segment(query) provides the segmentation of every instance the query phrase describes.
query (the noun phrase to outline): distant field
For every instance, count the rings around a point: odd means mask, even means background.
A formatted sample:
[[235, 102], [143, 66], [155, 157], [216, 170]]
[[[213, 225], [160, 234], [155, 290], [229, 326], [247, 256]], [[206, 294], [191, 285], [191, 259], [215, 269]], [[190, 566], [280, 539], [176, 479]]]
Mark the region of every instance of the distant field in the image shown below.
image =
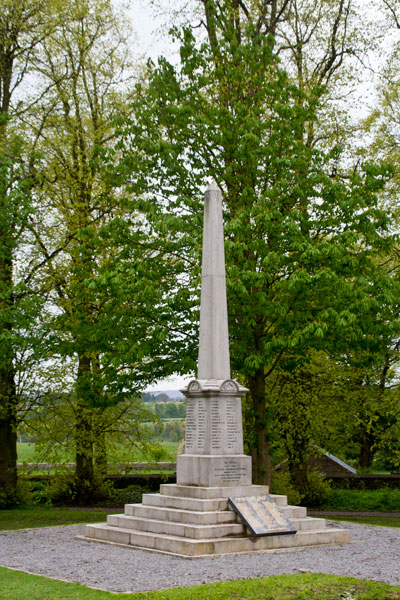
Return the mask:
[[178, 452], [179, 442], [171, 442], [163, 441], [161, 444], [166, 451], [169, 455], [171, 460], [174, 461], [176, 460], [177, 452]]
[[17, 446], [17, 451], [18, 461], [21, 462], [34, 462], [35, 460], [34, 456], [35, 448], [35, 444], [33, 443], [18, 443]]
[[[18, 462], [39, 462], [39, 460], [35, 455], [35, 443], [17, 443]], [[178, 442], [165, 442], [163, 440], [160, 444], [168, 454], [168, 456], [165, 460], [175, 461], [179, 444]], [[140, 452], [134, 452], [128, 456], [130, 457], [124, 459], [124, 462], [140, 462], [146, 460]], [[72, 460], [66, 457], [65, 462], [69, 462]], [[47, 462], [41, 459], [40, 462]]]

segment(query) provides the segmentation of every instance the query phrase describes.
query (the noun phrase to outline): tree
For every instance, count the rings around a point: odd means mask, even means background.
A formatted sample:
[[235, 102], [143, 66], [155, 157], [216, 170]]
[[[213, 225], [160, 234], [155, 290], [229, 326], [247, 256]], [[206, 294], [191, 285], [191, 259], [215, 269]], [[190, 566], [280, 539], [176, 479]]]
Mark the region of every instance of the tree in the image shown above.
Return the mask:
[[15, 258], [32, 208], [31, 201], [31, 181], [28, 166], [24, 160], [24, 148], [21, 137], [17, 135], [16, 122], [23, 109], [20, 102], [17, 108], [13, 105], [12, 100], [29, 69], [30, 59], [41, 39], [46, 36], [50, 25], [49, 15], [50, 5], [39, 0], [1, 0], [0, 5], [0, 339], [1, 343], [0, 366], [0, 486], [2, 490], [0, 501], [0, 506], [12, 505], [15, 501], [17, 488], [16, 454], [17, 400], [15, 378], [15, 353], [18, 346], [18, 329], [26, 327], [29, 320], [23, 309], [23, 294], [14, 280]]
[[[274, 433], [274, 452], [279, 457], [277, 462], [282, 461], [282, 455], [286, 457], [292, 482], [303, 495], [307, 495], [309, 476], [309, 456], [322, 448], [344, 460], [353, 460], [355, 466], [363, 471], [371, 470], [373, 458], [384, 455], [386, 461], [394, 467], [397, 456], [394, 440], [398, 429], [399, 417], [397, 382], [393, 361], [396, 361], [397, 349], [392, 347], [382, 356], [378, 353], [372, 352], [366, 357], [361, 349], [341, 356], [337, 354], [329, 356], [326, 352], [309, 350], [306, 362], [293, 372], [276, 371], [272, 393], [272, 407], [276, 429]], [[311, 471], [311, 483], [315, 480]]]
[[[399, 186], [398, 167], [400, 155], [399, 149], [400, 81], [398, 75], [399, 53], [399, 45], [397, 41], [399, 25], [399, 3], [395, 0], [380, 0], [377, 4], [382, 10], [384, 32], [380, 60], [381, 67], [378, 73], [377, 95], [375, 104], [363, 125], [363, 133], [367, 133], [370, 144], [359, 152], [371, 160], [388, 160], [394, 165], [394, 175], [386, 189], [383, 202], [397, 215], [392, 227], [397, 230], [399, 217], [398, 202]], [[366, 394], [366, 382], [373, 381], [374, 389], [368, 393], [368, 399], [360, 411], [357, 432], [361, 442], [360, 465], [365, 469], [370, 468], [374, 455], [384, 448], [387, 464], [392, 464], [391, 468], [398, 468], [398, 446], [395, 442], [393, 432], [399, 423], [398, 384], [396, 371], [399, 360], [399, 312], [397, 304], [387, 319], [386, 348], [379, 362], [374, 361], [375, 372], [371, 378], [371, 370], [367, 370], [362, 393]], [[399, 249], [397, 243], [388, 255], [381, 258], [381, 263], [391, 278], [393, 288], [399, 285]]]
[[[302, 364], [309, 348], [321, 349], [334, 348], [336, 352], [343, 352], [363, 340], [376, 319], [380, 304], [390, 301], [385, 286], [379, 288], [374, 282], [386, 283], [373, 258], [390, 245], [387, 214], [379, 208], [377, 197], [388, 175], [385, 167], [369, 166], [339, 174], [340, 149], [334, 148], [327, 154], [308, 145], [306, 132], [316, 113], [315, 94], [311, 97], [294, 85], [277, 60], [268, 22], [261, 27], [250, 19], [238, 30], [237, 3], [228, 0], [222, 3], [205, 2], [209, 41], [197, 43], [190, 29], [175, 33], [181, 42], [179, 70], [161, 58], [158, 67], [149, 72], [150, 85], [139, 89], [140, 103], [125, 130], [125, 160], [120, 170], [129, 171], [132, 187], [139, 190], [143, 184], [143, 172], [147, 173], [145, 184], [151, 206], [159, 206], [152, 213], [152, 226], [163, 227], [165, 213], [169, 207], [168, 224], [186, 242], [184, 231], [190, 231], [195, 251], [199, 252], [201, 189], [207, 179], [213, 178], [223, 191], [224, 205], [231, 361], [233, 369], [243, 377], [250, 391], [255, 427], [252, 448], [254, 482], [270, 483], [270, 394], [274, 371], [278, 368], [292, 372]], [[197, 262], [192, 277], [198, 277]]]
[[[41, 45], [34, 62], [36, 72], [49, 92], [26, 118], [27, 125], [38, 137], [37, 150], [40, 155], [33, 168], [40, 185], [37, 191], [37, 209], [30, 219], [30, 232], [36, 247], [29, 281], [41, 289], [46, 299], [42, 327], [47, 333], [41, 358], [58, 362], [65, 392], [70, 393], [74, 418], [73, 434], [76, 466], [76, 502], [87, 503], [96, 491], [98, 475], [103, 476], [107, 462], [106, 434], [109, 430], [109, 408], [130, 401], [145, 385], [174, 371], [174, 349], [167, 338], [180, 327], [169, 291], [175, 288], [179, 269], [173, 261], [164, 259], [141, 207], [141, 199], [109, 185], [106, 154], [115, 152], [115, 120], [127, 111], [128, 84], [131, 73], [122, 26], [114, 14], [109, 1], [72, 0], [59, 6], [57, 26]], [[62, 364], [68, 364], [69, 376], [63, 379]], [[53, 381], [48, 382], [48, 398], [55, 390]], [[143, 409], [138, 406], [135, 413], [142, 419]]]
[[[318, 119], [311, 122], [305, 132], [309, 144], [330, 148], [334, 142], [350, 147], [359, 128], [349, 113], [349, 103], [355, 103], [357, 96], [356, 90], [368, 71], [365, 63], [369, 54], [377, 48], [381, 33], [375, 25], [377, 14], [381, 15], [384, 0], [377, 0], [378, 4], [366, 11], [364, 2], [357, 0], [239, 0], [231, 3], [231, 22], [239, 41], [247, 26], [252, 23], [258, 32], [275, 38], [275, 53], [279, 56], [282, 66], [301, 90], [318, 98]], [[211, 45], [216, 44], [218, 39], [218, 28], [222, 26], [222, 21], [218, 23], [220, 10], [217, 3], [207, 0], [198, 0], [173, 7], [162, 0], [157, 0], [157, 12], [164, 11], [171, 25], [188, 26], [206, 36]]]

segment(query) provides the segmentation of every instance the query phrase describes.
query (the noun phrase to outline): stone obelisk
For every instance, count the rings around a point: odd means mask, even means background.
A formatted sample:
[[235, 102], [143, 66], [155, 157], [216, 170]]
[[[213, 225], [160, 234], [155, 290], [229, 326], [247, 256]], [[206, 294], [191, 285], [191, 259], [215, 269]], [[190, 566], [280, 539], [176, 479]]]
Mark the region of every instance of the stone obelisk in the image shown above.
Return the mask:
[[251, 457], [243, 455], [243, 438], [241, 408], [241, 397], [248, 391], [230, 378], [229, 346], [225, 270], [223, 222], [222, 217], [222, 196], [217, 184], [213, 183], [206, 189], [204, 213], [201, 299], [198, 372], [198, 378], [191, 381], [183, 391], [187, 398], [185, 453], [177, 457], [177, 484], [211, 487], [220, 486], [251, 485]]

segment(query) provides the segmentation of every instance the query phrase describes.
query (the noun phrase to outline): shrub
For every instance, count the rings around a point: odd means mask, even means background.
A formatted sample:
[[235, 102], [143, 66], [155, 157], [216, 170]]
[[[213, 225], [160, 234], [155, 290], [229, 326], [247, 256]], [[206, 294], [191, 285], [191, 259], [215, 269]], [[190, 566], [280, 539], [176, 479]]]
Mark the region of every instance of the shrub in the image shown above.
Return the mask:
[[11, 508], [17, 505], [17, 495], [14, 490], [11, 491], [6, 488], [2, 488], [4, 489], [0, 489], [0, 509], [6, 509]]
[[329, 482], [319, 473], [317, 469], [313, 469], [307, 473], [307, 481], [301, 493], [301, 502], [307, 506], [314, 507], [319, 506], [325, 502], [328, 498], [331, 490]]
[[276, 494], [281, 494], [286, 495], [288, 499], [288, 503], [292, 505], [298, 505], [301, 501], [301, 497], [300, 493], [296, 490], [291, 481], [289, 472], [285, 471], [281, 471], [277, 472], [273, 472], [272, 475], [271, 493]]
[[101, 476], [95, 476], [93, 482], [79, 482], [79, 492], [78, 489], [78, 483], [74, 472], [65, 472], [55, 474], [50, 483], [46, 491], [46, 501], [52, 504], [83, 505], [95, 505], [105, 501], [109, 498], [112, 487], [111, 482], [106, 482]]
[[384, 488], [376, 490], [355, 490], [335, 488], [330, 491], [328, 498], [322, 505], [322, 508], [328, 510], [353, 511], [400, 511], [400, 490], [396, 489]]
[[122, 506], [126, 503], [141, 503], [142, 499], [142, 495], [151, 491], [149, 488], [136, 485], [130, 485], [125, 488], [121, 489], [117, 489], [113, 487], [110, 491], [109, 497], [107, 500], [108, 505], [118, 507]]

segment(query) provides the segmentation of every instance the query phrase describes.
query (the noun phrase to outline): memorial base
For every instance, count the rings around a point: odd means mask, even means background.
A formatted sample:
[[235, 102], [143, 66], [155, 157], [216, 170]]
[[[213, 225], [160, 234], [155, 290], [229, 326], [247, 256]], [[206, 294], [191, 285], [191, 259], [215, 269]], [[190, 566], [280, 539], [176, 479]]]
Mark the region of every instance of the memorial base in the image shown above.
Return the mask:
[[305, 507], [288, 506], [286, 496], [270, 495], [269, 499], [279, 507], [279, 512], [289, 520], [296, 533], [292, 535], [278, 533], [262, 537], [256, 537], [250, 534], [244, 523], [240, 520], [230, 505], [229, 497], [251, 498], [254, 504], [254, 497], [268, 495], [268, 487], [253, 485], [210, 487], [205, 487], [163, 484], [160, 494], [144, 494], [142, 504], [125, 504], [125, 514], [108, 515], [107, 523], [86, 525], [85, 536], [78, 536], [78, 539], [125, 546], [130, 548], [164, 553], [185, 558], [190, 558], [239, 553], [292, 550], [313, 546], [349, 543], [348, 531], [337, 528], [326, 528], [324, 519], [307, 517]]
[[238, 455], [196, 455], [185, 454], [177, 456], [177, 485], [193, 485], [207, 487], [240, 486], [251, 484], [251, 476], [252, 472], [251, 457], [242, 454]]

